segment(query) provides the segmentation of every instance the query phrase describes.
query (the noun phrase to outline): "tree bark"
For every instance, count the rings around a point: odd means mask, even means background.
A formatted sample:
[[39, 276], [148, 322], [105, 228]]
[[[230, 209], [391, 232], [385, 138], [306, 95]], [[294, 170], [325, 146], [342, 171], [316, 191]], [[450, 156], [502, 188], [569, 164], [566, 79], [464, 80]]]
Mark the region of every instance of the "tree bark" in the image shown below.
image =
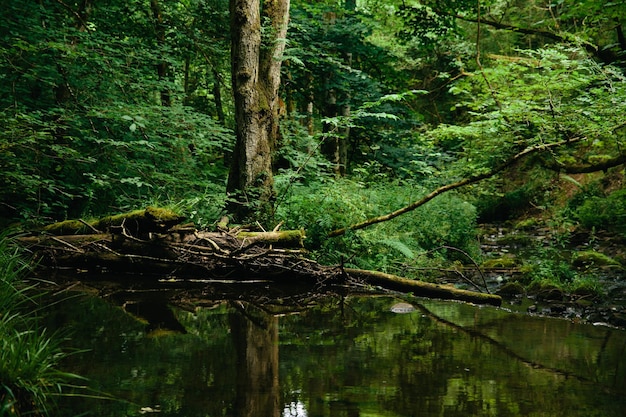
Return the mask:
[[[337, 177], [342, 177], [346, 174], [348, 162], [350, 129], [347, 125], [339, 127], [328, 124], [324, 125], [324, 133], [326, 133], [325, 141], [322, 150], [330, 161], [333, 167], [333, 171]], [[330, 87], [326, 89], [326, 100], [323, 114], [327, 117], [336, 117], [340, 115], [346, 118], [350, 116], [350, 100], [351, 94], [349, 90], [338, 91], [335, 87]], [[323, 15], [326, 25], [335, 25], [337, 18], [337, 14], [333, 12], [328, 12]], [[343, 54], [344, 63], [346, 67], [352, 66], [352, 53], [348, 52]], [[346, 9], [352, 11], [352, 6], [351, 2], [346, 2]], [[332, 74], [329, 78], [329, 85], [332, 77]], [[341, 105], [338, 104], [338, 94]]]
[[263, 17], [270, 23], [263, 31], [265, 37], [263, 41], [261, 35], [262, 30], [260, 0], [230, 0], [231, 22], [231, 36], [232, 83], [235, 103], [236, 143], [226, 191], [231, 195], [231, 203], [228, 208], [237, 221], [257, 217], [263, 218], [270, 213], [274, 196], [273, 186], [272, 157], [278, 133], [278, 90], [280, 83], [280, 70], [289, 13], [289, 0], [276, 0], [264, 1]]
[[464, 301], [473, 303], [500, 306], [502, 302], [501, 296], [496, 295], [476, 292], [458, 289], [450, 286], [444, 286], [417, 280], [408, 279], [397, 276], [376, 271], [372, 271], [356, 269], [344, 269], [349, 276], [363, 280], [369, 284], [380, 286], [387, 289], [407, 293], [411, 293], [417, 296], [439, 299], [444, 299]]
[[223, 125], [225, 125], [226, 119], [223, 106], [221, 90], [222, 79], [221, 75], [217, 69], [213, 68], [212, 72], [214, 80], [213, 81], [213, 87], [212, 89], [214, 98], [214, 102], [216, 110], [216, 114], [219, 122]]
[[256, 417], [260, 416], [275, 417], [280, 417], [279, 354], [279, 346], [278, 317], [266, 313], [252, 305], [235, 304], [237, 311], [230, 314], [229, 318], [231, 333], [233, 337], [237, 355], [237, 382], [236, 386], [237, 392], [234, 415], [238, 417]]

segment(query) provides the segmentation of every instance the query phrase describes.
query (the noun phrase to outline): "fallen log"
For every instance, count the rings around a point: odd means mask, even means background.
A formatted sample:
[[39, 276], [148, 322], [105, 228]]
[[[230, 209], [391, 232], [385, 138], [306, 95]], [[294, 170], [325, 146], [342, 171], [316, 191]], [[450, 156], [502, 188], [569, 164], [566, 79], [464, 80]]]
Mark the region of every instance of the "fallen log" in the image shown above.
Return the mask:
[[388, 289], [405, 293], [411, 293], [416, 296], [430, 298], [456, 300], [480, 304], [500, 306], [502, 302], [501, 297], [497, 295], [482, 293], [460, 289], [450, 286], [435, 284], [417, 280], [408, 279], [393, 275], [376, 271], [372, 271], [346, 268], [345, 272], [352, 277], [362, 280], [372, 285], [376, 285]]
[[255, 279], [264, 274], [271, 276], [283, 275], [291, 270], [287, 265], [297, 263], [306, 264], [301, 256], [304, 252], [302, 245], [304, 231], [227, 233], [223, 232], [205, 232], [190, 228], [173, 228], [165, 233], [153, 233], [145, 240], [126, 233], [107, 233], [61, 236], [45, 235], [22, 237], [18, 241], [36, 254], [37, 264], [43, 267], [67, 270], [74, 269], [85, 272], [120, 272], [147, 275], [195, 277], [203, 279], [224, 279], [234, 274], [240, 275], [242, 280], [251, 277]]
[[68, 220], [51, 224], [45, 227], [43, 231], [50, 234], [57, 235], [86, 234], [100, 233], [110, 231], [115, 228], [123, 228], [126, 232], [135, 236], [144, 235], [154, 232], [163, 232], [180, 223], [184, 218], [173, 211], [168, 209], [155, 207], [148, 207], [145, 209], [137, 210], [126, 213], [104, 217], [100, 219], [90, 221], [78, 220]]
[[[207, 285], [216, 281], [249, 282], [253, 280], [293, 282], [320, 285], [338, 285], [344, 287], [377, 287], [411, 294], [421, 297], [458, 300], [480, 304], [501, 305], [500, 296], [474, 292], [400, 277], [379, 272], [321, 265], [306, 257], [303, 242], [305, 235], [303, 230], [256, 232], [234, 230], [223, 230], [216, 232], [200, 231], [191, 226], [170, 226], [173, 221], [157, 220], [147, 211], [134, 213], [132, 217], [119, 217], [112, 221], [90, 223], [88, 229], [71, 230], [94, 233], [61, 235], [44, 234], [18, 238], [20, 242], [35, 253], [38, 267], [71, 272], [82, 272], [82, 279], [111, 272], [132, 283], [129, 273], [143, 282], [158, 287], [166, 282], [170, 285]], [[67, 230], [64, 226], [47, 230]], [[101, 228], [107, 229], [106, 233], [101, 232]]]

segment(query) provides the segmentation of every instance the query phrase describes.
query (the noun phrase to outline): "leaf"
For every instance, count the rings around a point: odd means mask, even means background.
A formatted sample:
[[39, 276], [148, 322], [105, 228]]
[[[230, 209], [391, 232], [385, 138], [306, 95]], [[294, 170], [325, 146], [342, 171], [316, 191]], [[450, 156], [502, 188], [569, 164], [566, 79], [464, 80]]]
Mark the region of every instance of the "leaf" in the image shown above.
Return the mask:
[[408, 258], [411, 259], [415, 258], [414, 252], [405, 244], [399, 240], [395, 239], [383, 239], [380, 243], [398, 251]]
[[135, 132], [137, 128], [137, 124], [136, 123], [132, 123], [129, 127], [129, 129], [131, 132]]

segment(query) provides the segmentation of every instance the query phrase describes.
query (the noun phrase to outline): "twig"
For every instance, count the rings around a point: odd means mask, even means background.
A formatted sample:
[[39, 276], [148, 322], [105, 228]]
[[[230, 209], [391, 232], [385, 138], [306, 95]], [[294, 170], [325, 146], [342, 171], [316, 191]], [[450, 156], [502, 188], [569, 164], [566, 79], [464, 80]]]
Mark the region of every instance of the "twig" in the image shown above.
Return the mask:
[[82, 250], [61, 239], [54, 236], [50, 236], [50, 240], [51, 239], [66, 246], [70, 248], [74, 251], [78, 253], [84, 253], [84, 250]]
[[[486, 279], [480, 267], [472, 257], [466, 252], [458, 248], [450, 246], [444, 245], [440, 247], [443, 248], [456, 251], [462, 254], [468, 258], [474, 265], [478, 271], [481, 276], [486, 292], [490, 295], [490, 292], [487, 286]], [[466, 278], [463, 274], [459, 274], [464, 278], [472, 283], [478, 290], [482, 292], [478, 286], [468, 278]]]
[[97, 229], [93, 226], [87, 222], [82, 219], [78, 219], [79, 222], [86, 226], [90, 229], [97, 234], [102, 234], [103, 232]]

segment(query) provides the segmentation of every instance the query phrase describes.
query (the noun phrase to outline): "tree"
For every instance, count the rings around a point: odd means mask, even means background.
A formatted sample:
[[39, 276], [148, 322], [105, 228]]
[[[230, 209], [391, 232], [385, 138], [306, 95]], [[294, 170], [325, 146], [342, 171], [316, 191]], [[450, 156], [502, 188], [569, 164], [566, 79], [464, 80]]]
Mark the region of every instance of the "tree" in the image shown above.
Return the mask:
[[68, 2], [45, 0], [39, 2], [3, 1], [6, 11], [0, 19], [0, 74], [6, 82], [0, 85], [0, 183], [0, 221], [10, 223], [18, 219], [38, 221], [99, 214], [132, 207], [145, 198], [178, 204], [189, 197], [203, 202], [210, 197], [217, 203], [206, 208], [201, 217], [215, 219], [222, 208], [225, 192], [223, 160], [227, 150], [233, 150], [234, 136], [226, 127], [231, 126], [232, 100], [219, 100], [219, 78], [228, 78], [230, 60], [228, 56], [228, 5], [226, 0], [191, 0], [181, 3], [150, 1]]
[[262, 11], [259, 0], [230, 0], [231, 20], [231, 37], [232, 82], [235, 103], [236, 141], [233, 160], [228, 178], [227, 190], [233, 197], [229, 205], [229, 211], [239, 220], [254, 217], [262, 217], [270, 212], [274, 193], [273, 187], [272, 156], [275, 148], [278, 132], [280, 69], [285, 43], [289, 13], [289, 0], [276, 0], [264, 1]]

